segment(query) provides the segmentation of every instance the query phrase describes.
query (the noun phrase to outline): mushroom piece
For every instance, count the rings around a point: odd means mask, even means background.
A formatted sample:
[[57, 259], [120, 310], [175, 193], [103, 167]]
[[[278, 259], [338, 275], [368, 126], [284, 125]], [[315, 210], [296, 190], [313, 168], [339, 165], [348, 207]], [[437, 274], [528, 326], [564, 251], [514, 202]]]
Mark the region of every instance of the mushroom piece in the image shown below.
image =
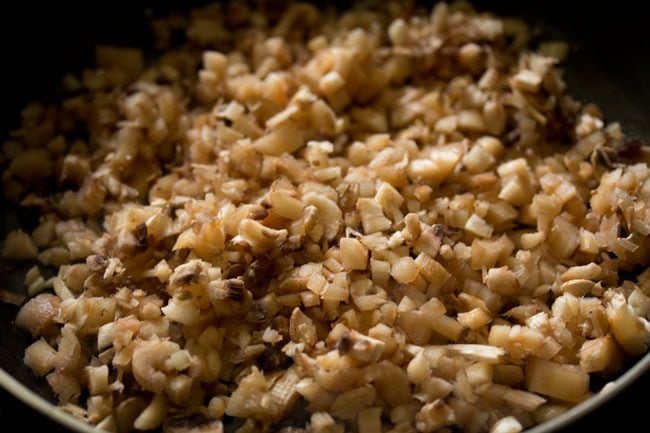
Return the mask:
[[33, 337], [44, 335], [49, 335], [56, 331], [54, 319], [59, 313], [61, 299], [57, 296], [46, 293], [38, 295], [27, 302], [18, 313], [15, 323], [20, 328], [31, 333]]
[[176, 267], [170, 277], [169, 284], [169, 288], [173, 291], [188, 285], [198, 283], [202, 272], [209, 266], [209, 263], [196, 259], [198, 260], [192, 260]]
[[[243, 219], [240, 223], [238, 229], [238, 236], [235, 238], [240, 238], [243, 242], [249, 246], [254, 253], [259, 253], [267, 251], [277, 247], [284, 242], [287, 237], [287, 230], [285, 229], [277, 230], [267, 227], [252, 219]], [[237, 242], [234, 238], [233, 243]]]
[[161, 393], [164, 389], [168, 379], [165, 369], [166, 363], [173, 355], [181, 350], [179, 345], [174, 342], [162, 340], [152, 340], [148, 341], [140, 341], [134, 350], [132, 361], [133, 374], [136, 380], [143, 389], [157, 393]]
[[349, 353], [350, 356], [356, 360], [369, 363], [377, 361], [381, 356], [385, 348], [385, 344], [383, 341], [363, 335], [357, 331], [353, 330], [349, 332], [345, 332], [337, 343], [338, 350], [342, 353]]

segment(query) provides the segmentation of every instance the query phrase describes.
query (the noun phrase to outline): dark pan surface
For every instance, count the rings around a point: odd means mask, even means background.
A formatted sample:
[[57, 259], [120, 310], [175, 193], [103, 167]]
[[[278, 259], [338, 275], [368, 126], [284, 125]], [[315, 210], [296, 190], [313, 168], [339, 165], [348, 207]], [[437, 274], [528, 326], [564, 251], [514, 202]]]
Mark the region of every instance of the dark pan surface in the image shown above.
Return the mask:
[[[511, 1], [486, 0], [474, 2], [479, 9], [493, 11], [502, 15], [523, 17], [540, 30], [538, 37], [562, 39], [571, 42], [572, 52], [565, 67], [571, 95], [582, 101], [597, 102], [608, 118], [620, 121], [628, 135], [650, 143], [650, 126], [646, 107], [650, 107], [650, 49], [641, 6], [629, 1], [619, 1], [604, 7], [585, 1], [553, 0], [535, 3]], [[146, 24], [145, 7], [153, 5], [154, 13], [172, 9], [173, 1], [122, 1], [107, 2], [21, 2], [4, 5], [0, 17], [0, 46], [3, 58], [0, 69], [1, 112], [0, 121], [0, 139], [4, 140], [8, 130], [18, 124], [20, 109], [31, 99], [55, 98], [62, 73], [69, 71], [78, 71], [91, 61], [94, 43], [101, 42], [147, 46], [149, 42], [149, 30]], [[47, 384], [33, 376], [22, 361], [23, 351], [31, 340], [12, 325], [18, 307], [0, 304], [0, 367], [20, 382], [50, 401], [54, 401]], [[622, 426], [617, 418], [604, 414], [625, 410], [650, 384], [650, 375], [647, 371], [643, 377], [620, 397], [573, 427], [569, 431], [582, 431], [598, 426], [595, 431], [614, 431], [613, 426]], [[37, 216], [26, 213], [17, 214], [0, 201], [0, 228], [3, 233], [21, 225], [29, 227]], [[0, 288], [22, 291], [22, 277], [27, 267], [13, 268], [0, 261]], [[0, 391], [0, 423], [8, 408], [16, 408], [16, 414], [27, 414], [30, 410], [12, 400], [5, 391]], [[22, 415], [19, 429], [32, 430], [43, 421], [41, 416], [28, 421]], [[635, 422], [633, 414], [627, 417], [628, 422]]]

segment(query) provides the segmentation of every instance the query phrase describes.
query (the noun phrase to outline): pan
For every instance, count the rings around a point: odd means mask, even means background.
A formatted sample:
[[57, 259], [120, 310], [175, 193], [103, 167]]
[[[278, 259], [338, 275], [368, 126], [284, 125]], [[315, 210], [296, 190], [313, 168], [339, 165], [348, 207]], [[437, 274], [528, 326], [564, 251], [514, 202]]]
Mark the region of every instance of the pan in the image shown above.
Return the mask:
[[[185, 4], [180, 8], [171, 1], [131, 2], [124, 1], [68, 3], [22, 1], [3, 5], [0, 30], [0, 44], [4, 58], [0, 79], [2, 94], [2, 115], [0, 119], [0, 136], [4, 139], [8, 130], [17, 124], [21, 107], [31, 99], [55, 98], [61, 75], [68, 71], [77, 71], [91, 62], [94, 44], [99, 42], [145, 46], [150, 44], [147, 16], [175, 9], [187, 9], [190, 5]], [[650, 106], [650, 51], [645, 45], [641, 6], [633, 2], [621, 1], [596, 7], [592, 2], [547, 1], [543, 2], [475, 1], [477, 9], [493, 11], [501, 15], [522, 17], [534, 26], [534, 38], [549, 38], [567, 40], [572, 48], [568, 61], [563, 66], [571, 93], [580, 100], [596, 102], [603, 110], [607, 118], [619, 120], [629, 136], [650, 141], [650, 127], [645, 108]], [[54, 398], [47, 384], [33, 376], [22, 361], [23, 352], [30, 342], [26, 335], [15, 329], [13, 322], [18, 308], [0, 303], [0, 384], [9, 396], [11, 406], [17, 400], [24, 413], [36, 412], [35, 420], [46, 419], [60, 426], [64, 431], [85, 432], [96, 431], [59, 409], [53, 404]], [[589, 417], [599, 408], [605, 411], [612, 410], [613, 404], [607, 402], [620, 394], [619, 401], [630, 401], [634, 396], [629, 388], [639, 381], [647, 383], [650, 369], [650, 354], [646, 354], [616, 379], [607, 393], [600, 393], [551, 421], [531, 429], [529, 433], [547, 433], [584, 425], [575, 423]], [[35, 221], [37, 215], [13, 209], [1, 201], [0, 227], [3, 232]], [[6, 263], [0, 263], [0, 283], [2, 287], [20, 293], [25, 268], [12, 268]], [[29, 429], [42, 429], [42, 425], [27, 423]]]

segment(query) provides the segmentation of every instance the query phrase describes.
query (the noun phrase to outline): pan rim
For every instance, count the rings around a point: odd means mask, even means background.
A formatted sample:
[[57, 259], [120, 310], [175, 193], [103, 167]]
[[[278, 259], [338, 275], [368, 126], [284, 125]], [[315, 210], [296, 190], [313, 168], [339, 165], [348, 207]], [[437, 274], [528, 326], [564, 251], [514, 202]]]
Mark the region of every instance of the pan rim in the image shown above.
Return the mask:
[[72, 415], [64, 411], [58, 406], [51, 403], [33, 391], [21, 382], [16, 379], [0, 366], [0, 385], [10, 394], [28, 406], [62, 426], [79, 433], [97, 433], [98, 430], [89, 424], [84, 423], [76, 418]]
[[525, 433], [552, 433], [586, 416], [619, 394], [645, 373], [650, 370], [650, 352], [647, 352], [642, 358], [636, 361], [634, 365], [613, 381], [611, 387], [604, 392], [600, 392], [587, 399], [559, 416], [543, 423], [526, 430]]
[[[616, 379], [608, 390], [604, 393], [600, 392], [584, 401], [557, 417], [526, 430], [525, 433], [552, 433], [584, 417], [617, 395], [648, 371], [650, 371], [650, 352], [648, 352], [629, 369]], [[94, 433], [98, 431], [94, 426], [84, 423], [43, 398], [0, 367], [0, 385], [8, 392], [19, 400], [60, 425], [78, 433]]]

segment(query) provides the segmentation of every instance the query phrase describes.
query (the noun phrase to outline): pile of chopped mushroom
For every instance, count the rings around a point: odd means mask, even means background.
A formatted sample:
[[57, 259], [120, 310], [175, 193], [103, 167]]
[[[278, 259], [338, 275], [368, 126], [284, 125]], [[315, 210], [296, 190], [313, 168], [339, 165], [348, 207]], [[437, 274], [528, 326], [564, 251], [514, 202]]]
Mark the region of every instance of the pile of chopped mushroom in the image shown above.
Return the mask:
[[[593, 395], [589, 377], [617, 374], [626, 360], [645, 353], [650, 336], [650, 184], [649, 155], [638, 141], [626, 139], [617, 123], [605, 124], [598, 108], [571, 100], [556, 64], [566, 53], [566, 45], [555, 41], [528, 49], [528, 29], [520, 21], [476, 13], [465, 4], [438, 4], [430, 14], [402, 1], [341, 12], [293, 2], [282, 11], [239, 1], [153, 21], [158, 55], [146, 65], [139, 49], [98, 46], [96, 68], [64, 77], [65, 96], [58, 106], [31, 102], [22, 113], [22, 124], [2, 147], [4, 193], [9, 200], [40, 211], [39, 226], [9, 232], [2, 251], [5, 260], [39, 260], [24, 277], [29, 299], [19, 311], [15, 324], [35, 337], [23, 358], [36, 375], [45, 377], [65, 410], [107, 431], [235, 432], [388, 433], [450, 431], [512, 433], [552, 418]], [[182, 45], [170, 45], [179, 33], [186, 35]], [[48, 280], [45, 268], [59, 272]]]

